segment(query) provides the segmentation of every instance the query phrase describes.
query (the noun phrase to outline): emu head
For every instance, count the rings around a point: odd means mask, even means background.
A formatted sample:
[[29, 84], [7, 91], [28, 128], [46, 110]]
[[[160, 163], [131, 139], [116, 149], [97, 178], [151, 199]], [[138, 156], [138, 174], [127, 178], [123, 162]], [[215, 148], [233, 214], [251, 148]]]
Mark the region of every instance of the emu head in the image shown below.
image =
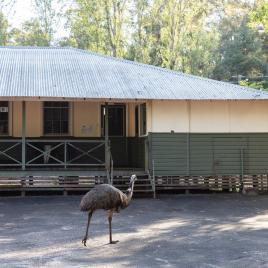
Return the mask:
[[130, 184], [134, 183], [137, 179], [137, 177], [134, 173], [132, 176], [131, 174], [130, 183]]
[[137, 177], [134, 173], [130, 178], [129, 188], [127, 189], [126, 194], [128, 196], [129, 200], [130, 201], [132, 197], [134, 187], [134, 183], [137, 179]]

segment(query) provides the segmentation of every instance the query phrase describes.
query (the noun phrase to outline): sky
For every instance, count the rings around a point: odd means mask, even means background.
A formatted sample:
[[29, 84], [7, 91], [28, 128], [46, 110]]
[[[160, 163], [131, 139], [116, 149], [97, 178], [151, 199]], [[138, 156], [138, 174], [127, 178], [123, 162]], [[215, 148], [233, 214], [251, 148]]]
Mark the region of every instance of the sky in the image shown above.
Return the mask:
[[29, 19], [35, 15], [35, 13], [31, 4], [31, 0], [18, 0], [14, 7], [13, 8], [14, 11], [9, 15], [10, 23], [15, 27], [19, 27], [20, 24], [24, 21]]

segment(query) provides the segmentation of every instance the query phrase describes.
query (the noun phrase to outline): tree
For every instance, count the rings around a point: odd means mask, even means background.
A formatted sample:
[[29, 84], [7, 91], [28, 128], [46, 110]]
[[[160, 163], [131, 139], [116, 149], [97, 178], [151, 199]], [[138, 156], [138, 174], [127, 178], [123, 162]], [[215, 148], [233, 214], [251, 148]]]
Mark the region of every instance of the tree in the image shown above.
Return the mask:
[[261, 39], [256, 32], [248, 27], [248, 15], [253, 10], [259, 10], [255, 7], [265, 0], [256, 0], [256, 5], [252, 1], [222, 0], [137, 0], [93, 0], [89, 1], [81, 0], [74, 0], [75, 4], [68, 12], [68, 24], [70, 31], [70, 37], [63, 39], [59, 45], [73, 45], [80, 48], [141, 62], [203, 76], [228, 80], [234, 75], [240, 74], [250, 75], [263, 73], [264, 53]]
[[49, 43], [48, 44], [50, 45], [52, 41], [54, 32], [55, 32], [55, 26], [57, 22], [57, 17], [58, 15], [53, 5], [55, 0], [34, 0], [34, 6], [36, 10], [37, 14], [37, 18], [39, 22], [38, 25], [36, 24], [37, 20], [35, 22], [35, 27], [37, 27], [38, 26], [47, 37]]
[[118, 56], [122, 56], [124, 52], [123, 49], [124, 44], [123, 33], [123, 25], [126, 19], [125, 15], [126, 5], [127, 0], [104, 0], [104, 7], [105, 11], [106, 23], [105, 30], [106, 30], [109, 42], [109, 45], [112, 51], [112, 54], [115, 58], [118, 54]]
[[220, 43], [221, 43], [220, 48], [221, 59], [214, 71], [215, 77], [218, 79], [229, 79], [233, 76], [243, 75], [244, 76], [248, 76], [259, 75], [263, 73], [264, 69], [264, 56], [262, 50], [262, 43], [257, 34], [253, 31], [247, 26], [248, 22], [246, 17], [240, 26], [229, 31], [222, 35]]
[[[167, 1], [161, 0], [150, 1], [142, 0], [137, 0], [132, 13], [132, 17], [133, 33], [132, 37], [133, 41], [128, 52], [128, 58], [171, 69], [179, 70], [196, 74], [207, 75], [213, 68], [215, 64], [213, 59], [214, 47], [217, 46], [218, 36], [215, 32], [214, 27], [209, 26], [205, 19], [209, 15], [213, 14], [218, 6], [214, 1], [204, 0], [200, 1], [172, 0]], [[196, 60], [198, 63], [194, 67]]]
[[252, 26], [257, 28], [257, 30], [260, 26], [262, 30], [267, 34], [268, 34], [268, 2], [264, 1], [260, 1], [260, 3], [257, 3], [256, 8], [255, 10], [251, 12], [250, 17], [250, 22]]
[[123, 27], [127, 20], [126, 9], [127, 1], [113, 0], [94, 0], [90, 1], [76, 0], [76, 7], [69, 10], [68, 13], [68, 18], [71, 34], [70, 38], [76, 41], [77, 47], [116, 56], [122, 57], [124, 54], [124, 42]]
[[263, 43], [263, 51], [265, 55], [266, 59], [266, 74], [268, 77], [268, 3], [263, 1], [258, 1], [255, 10], [250, 13], [250, 21], [249, 25], [254, 29], [257, 30]]
[[249, 14], [255, 9], [255, 5], [248, 1], [235, 1], [229, 0], [224, 6], [223, 10], [220, 15], [220, 21], [218, 27], [218, 31], [220, 35], [220, 40], [218, 50], [219, 55], [215, 69], [213, 73], [214, 78], [221, 80], [230, 80], [232, 76], [243, 75], [247, 77], [249, 76], [262, 75], [264, 68], [264, 55], [262, 45], [262, 41], [257, 31], [249, 27], [250, 16]]
[[267, 90], [268, 88], [268, 82], [265, 81], [255, 82], [250, 81], [246, 80], [241, 80], [239, 83], [239, 85], [247, 87], [249, 87], [257, 89]]
[[11, 33], [14, 45], [29, 46], [49, 46], [50, 42], [50, 36], [45, 32], [44, 32], [38, 19], [33, 19], [28, 21], [27, 21], [22, 25], [22, 29], [12, 29]]
[[15, 0], [0, 0], [0, 45], [3, 46], [7, 45], [8, 44], [9, 36], [8, 27], [9, 27], [8, 23], [7, 14], [9, 14], [11, 9], [15, 3]]
[[148, 32], [150, 20], [148, 15], [150, 9], [149, 0], [135, 0], [130, 11], [130, 21], [129, 21], [131, 29], [135, 29], [130, 37], [130, 41], [128, 46], [127, 51], [126, 57], [130, 60], [135, 60], [141, 62], [149, 62], [148, 47]]
[[9, 14], [13, 7], [16, 2], [16, 0], [0, 0], [0, 11], [4, 13], [4, 11], [8, 14]]
[[70, 37], [65, 39], [62, 43], [65, 45], [71, 43], [75, 44], [79, 48], [98, 52], [105, 53], [105, 46], [104, 35], [103, 30], [101, 26], [103, 21], [103, 9], [101, 9], [100, 2], [96, 1], [77, 1], [76, 6], [72, 8], [67, 11], [67, 18], [68, 22], [67, 24], [70, 29]]
[[8, 39], [8, 22], [6, 18], [2, 12], [0, 10], [0, 45], [3, 46], [7, 45]]
[[190, 34], [186, 36], [183, 46], [181, 53], [180, 51], [181, 57], [181, 70], [188, 73], [207, 77], [211, 77], [217, 61], [216, 59], [219, 57], [218, 53], [216, 49], [219, 44], [219, 36], [216, 30], [212, 28], [207, 30], [200, 30], [200, 32], [195, 32]]

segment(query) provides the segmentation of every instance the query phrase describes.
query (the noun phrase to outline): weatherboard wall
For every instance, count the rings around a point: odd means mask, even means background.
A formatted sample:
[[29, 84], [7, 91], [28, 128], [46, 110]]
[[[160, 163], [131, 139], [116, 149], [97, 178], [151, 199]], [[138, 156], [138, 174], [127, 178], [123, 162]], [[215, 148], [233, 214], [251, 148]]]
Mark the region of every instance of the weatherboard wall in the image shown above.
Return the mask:
[[[28, 101], [27, 103], [26, 101], [26, 136], [29, 137], [38, 137], [42, 136], [42, 125], [43, 119], [42, 115], [41, 102], [32, 101]], [[17, 137], [21, 137], [22, 129], [22, 102], [20, 101], [15, 101], [10, 103], [10, 105], [11, 109], [10, 114], [12, 114], [11, 120], [9, 121], [10, 129], [10, 136]]]
[[[268, 133], [268, 101], [263, 100], [261, 101], [147, 101], [147, 132], [159, 133], [164, 132], [187, 133]], [[70, 118], [69, 122], [70, 128], [70, 135], [76, 137], [100, 137], [101, 133], [101, 108], [102, 102], [78, 101], [76, 102], [70, 102]], [[43, 103], [40, 101], [26, 101], [26, 122], [27, 128], [26, 133], [27, 137], [39, 137], [43, 136]], [[21, 137], [22, 119], [22, 101], [14, 101], [10, 103], [10, 136]], [[135, 137], [135, 103], [126, 103], [126, 121], [127, 137]]]
[[152, 101], [148, 103], [148, 132], [172, 132], [172, 131], [180, 133], [238, 133], [268, 133], [268, 101], [244, 101], [239, 101]]
[[176, 176], [177, 175], [230, 175], [249, 174], [247, 175], [268, 174], [268, 133], [200, 133], [150, 133], [149, 136], [151, 157], [151, 161], [154, 161], [155, 171], [156, 175]]
[[[102, 102], [77, 101], [75, 102], [70, 102], [69, 125], [69, 135], [78, 138], [95, 137], [101, 137], [101, 105], [105, 104]], [[39, 101], [26, 101], [26, 137], [40, 137], [44, 136], [43, 131], [43, 102]], [[9, 126], [10, 124], [9, 135], [13, 137], [21, 137], [22, 129], [22, 101], [11, 101], [9, 107], [10, 115]], [[126, 121], [127, 137], [135, 137], [135, 103], [126, 103]]]

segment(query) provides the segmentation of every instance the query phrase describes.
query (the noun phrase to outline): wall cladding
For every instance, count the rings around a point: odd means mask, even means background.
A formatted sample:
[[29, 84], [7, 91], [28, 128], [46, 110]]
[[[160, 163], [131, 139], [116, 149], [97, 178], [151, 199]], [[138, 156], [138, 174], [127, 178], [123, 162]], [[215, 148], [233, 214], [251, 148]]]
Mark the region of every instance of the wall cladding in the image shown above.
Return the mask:
[[268, 133], [238, 133], [234, 134], [222, 133], [213, 134], [179, 133], [150, 133], [149, 136], [151, 156], [151, 163], [154, 159], [155, 170], [155, 174], [159, 176], [168, 176], [191, 175], [196, 176], [225, 175], [247, 175], [268, 174]]

